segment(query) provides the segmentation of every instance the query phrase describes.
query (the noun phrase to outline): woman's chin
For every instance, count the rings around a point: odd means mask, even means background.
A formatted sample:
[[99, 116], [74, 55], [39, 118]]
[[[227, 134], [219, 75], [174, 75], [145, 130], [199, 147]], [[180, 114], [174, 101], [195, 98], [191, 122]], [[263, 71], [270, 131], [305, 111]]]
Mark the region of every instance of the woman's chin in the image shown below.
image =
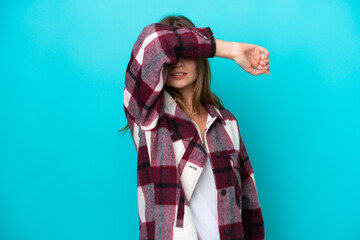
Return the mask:
[[186, 84], [176, 83], [172, 83], [170, 84], [166, 84], [167, 86], [179, 89], [183, 88], [187, 85]]
[[191, 87], [189, 86], [195, 83], [190, 83], [182, 81], [176, 80], [178, 81], [174, 80], [176, 81], [171, 81], [164, 83], [168, 86], [178, 89], [182, 89], [187, 87]]

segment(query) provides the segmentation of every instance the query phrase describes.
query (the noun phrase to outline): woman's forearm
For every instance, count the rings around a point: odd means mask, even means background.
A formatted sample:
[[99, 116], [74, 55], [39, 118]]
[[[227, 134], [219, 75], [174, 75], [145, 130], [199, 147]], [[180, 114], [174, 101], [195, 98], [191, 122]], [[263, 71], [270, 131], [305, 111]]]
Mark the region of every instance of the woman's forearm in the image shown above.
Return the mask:
[[224, 40], [215, 39], [216, 46], [215, 57], [219, 57], [231, 59], [234, 59], [236, 51], [236, 42], [222, 41]]

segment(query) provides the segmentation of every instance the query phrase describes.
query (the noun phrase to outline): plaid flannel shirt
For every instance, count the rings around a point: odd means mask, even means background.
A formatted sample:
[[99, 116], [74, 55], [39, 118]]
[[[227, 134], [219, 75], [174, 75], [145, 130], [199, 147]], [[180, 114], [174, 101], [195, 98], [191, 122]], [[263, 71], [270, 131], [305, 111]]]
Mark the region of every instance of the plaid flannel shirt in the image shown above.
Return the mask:
[[221, 240], [232, 239], [264, 239], [264, 223], [258, 199], [253, 170], [240, 134], [237, 120], [230, 111], [224, 108], [218, 108], [209, 103], [205, 104], [208, 111], [204, 141], [200, 137], [200, 131], [196, 123], [187, 116], [170, 95], [163, 87], [167, 77], [168, 69], [168, 64], [175, 64], [180, 57], [214, 57], [216, 46], [212, 31], [209, 27], [203, 28], [181, 28], [165, 24], [154, 23], [144, 27], [134, 45], [127, 68], [123, 96], [125, 113], [137, 152], [137, 186], [140, 239], [172, 240], [188, 240], [199, 239], [189, 205], [190, 199], [209, 156], [211, 163], [217, 190], [219, 232]]

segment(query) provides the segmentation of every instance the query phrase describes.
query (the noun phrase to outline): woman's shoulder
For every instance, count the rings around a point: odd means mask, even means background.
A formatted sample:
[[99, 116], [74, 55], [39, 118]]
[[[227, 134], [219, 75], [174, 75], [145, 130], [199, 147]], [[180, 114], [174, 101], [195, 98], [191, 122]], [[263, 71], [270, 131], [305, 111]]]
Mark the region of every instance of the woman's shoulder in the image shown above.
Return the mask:
[[229, 109], [224, 107], [224, 106], [217, 108], [221, 115], [224, 119], [224, 120], [237, 121], [236, 117], [235, 116]]
[[240, 134], [239, 123], [234, 114], [227, 108], [223, 107], [219, 107], [218, 110], [225, 123], [223, 126], [230, 135], [229, 135], [232, 140], [234, 144], [234, 145], [239, 146], [240, 140], [239, 138]]

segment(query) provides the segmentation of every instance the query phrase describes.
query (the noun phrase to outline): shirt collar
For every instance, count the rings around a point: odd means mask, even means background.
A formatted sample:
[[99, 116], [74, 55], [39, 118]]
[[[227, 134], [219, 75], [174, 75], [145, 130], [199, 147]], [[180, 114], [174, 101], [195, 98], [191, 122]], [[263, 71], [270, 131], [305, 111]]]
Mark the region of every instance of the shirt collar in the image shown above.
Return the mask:
[[[191, 120], [187, 115], [179, 106], [169, 93], [164, 89], [164, 112], [174, 118], [178, 118], [184, 120], [191, 121]], [[216, 118], [220, 119], [223, 124], [226, 125], [226, 123], [219, 109], [215, 106], [211, 104], [206, 102], [205, 106], [207, 109], [208, 113], [212, 118]]]

